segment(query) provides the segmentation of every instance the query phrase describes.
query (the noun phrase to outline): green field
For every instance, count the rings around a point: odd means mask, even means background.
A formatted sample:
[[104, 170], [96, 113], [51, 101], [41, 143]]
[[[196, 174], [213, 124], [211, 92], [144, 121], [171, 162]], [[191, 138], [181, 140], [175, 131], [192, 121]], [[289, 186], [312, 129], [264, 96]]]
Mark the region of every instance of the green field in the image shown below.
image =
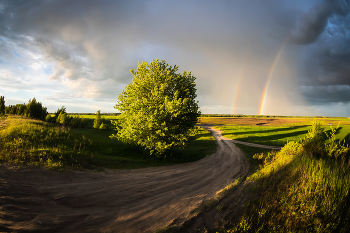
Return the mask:
[[[298, 141], [303, 138], [304, 138], [312, 126], [304, 125], [305, 126], [299, 125], [301, 126], [281, 126], [277, 127], [269, 126], [223, 126], [217, 127], [223, 131], [223, 136], [233, 139], [248, 142], [266, 145], [280, 146], [284, 146], [288, 141]], [[345, 143], [350, 144], [350, 125], [344, 125], [339, 127], [335, 138], [341, 141], [345, 140]], [[324, 126], [326, 132], [330, 133], [329, 132], [331, 128], [330, 126]], [[333, 126], [331, 127], [335, 128], [338, 126]]]
[[313, 121], [319, 121], [322, 125], [326, 125], [331, 124], [336, 126], [339, 122], [341, 126], [350, 124], [350, 118], [330, 118], [322, 117], [324, 118], [316, 117], [274, 117], [263, 116], [259, 117], [199, 117], [197, 124], [202, 125], [247, 125], [254, 126], [252, 125], [263, 126], [280, 126], [303, 125], [311, 125]]

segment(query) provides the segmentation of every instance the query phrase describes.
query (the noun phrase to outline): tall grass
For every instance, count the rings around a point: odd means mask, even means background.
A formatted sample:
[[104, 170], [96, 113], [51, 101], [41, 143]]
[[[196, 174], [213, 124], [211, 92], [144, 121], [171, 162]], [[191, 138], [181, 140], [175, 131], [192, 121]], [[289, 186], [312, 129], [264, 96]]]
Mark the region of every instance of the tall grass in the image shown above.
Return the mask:
[[93, 154], [88, 150], [92, 143], [93, 142], [84, 136], [85, 135], [80, 136], [73, 134], [68, 128], [60, 127], [47, 123], [41, 121], [28, 119], [21, 117], [12, 116], [6, 120], [7, 126], [0, 131], [0, 160], [21, 164], [38, 165], [43, 165], [55, 168], [60, 168], [64, 166], [79, 167], [83, 167], [89, 163], [88, 161], [93, 159]]
[[[298, 142], [290, 142], [279, 152], [256, 155], [257, 159], [264, 160], [264, 165], [255, 173], [246, 179], [247, 184], [246, 195], [251, 195], [251, 199], [245, 206], [245, 212], [238, 222], [229, 224], [224, 227], [223, 232], [350, 232], [350, 192], [350, 176], [349, 147], [341, 144], [334, 139], [334, 134], [329, 134], [328, 140], [324, 137], [323, 130], [318, 123], [314, 123], [313, 127], [309, 132], [308, 136]], [[311, 147], [311, 142], [320, 147]]]

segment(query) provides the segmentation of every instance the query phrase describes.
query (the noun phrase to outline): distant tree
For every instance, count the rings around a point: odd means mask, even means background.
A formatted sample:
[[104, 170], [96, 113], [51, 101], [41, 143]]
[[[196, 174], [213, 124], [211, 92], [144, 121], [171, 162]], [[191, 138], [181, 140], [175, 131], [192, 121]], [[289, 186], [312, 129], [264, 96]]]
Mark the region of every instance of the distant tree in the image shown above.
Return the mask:
[[0, 96], [0, 115], [6, 114], [5, 113], [5, 97], [4, 96]]
[[18, 104], [16, 105], [17, 109], [17, 115], [21, 115], [22, 116], [26, 114], [26, 104]]
[[98, 110], [96, 114], [96, 117], [93, 124], [93, 128], [99, 129], [102, 122], [102, 119], [100, 114], [100, 110]]
[[55, 111], [55, 116], [54, 117], [57, 123], [60, 123], [58, 121], [60, 120], [57, 120], [60, 114], [62, 113], [66, 113], [66, 109], [63, 105], [61, 108], [57, 109], [56, 113]]
[[56, 118], [56, 122], [60, 124], [67, 125], [69, 124], [69, 119], [70, 121], [69, 117], [68, 117], [66, 112], [60, 112], [60, 113], [57, 119]]
[[17, 107], [14, 105], [10, 105], [10, 110], [9, 114], [13, 115], [17, 115]]
[[175, 146], [185, 147], [195, 132], [195, 125], [200, 114], [198, 104], [195, 100], [196, 96], [196, 90], [195, 77], [191, 75], [191, 72], [176, 73], [178, 70], [178, 66], [169, 66], [164, 60], [160, 61], [156, 59], [149, 64], [146, 62], [139, 63], [137, 69], [129, 70], [134, 76], [133, 80], [118, 97], [118, 103], [113, 107], [121, 112], [117, 120], [113, 122], [119, 132], [110, 136], [112, 138], [116, 138], [122, 141], [139, 145], [147, 149], [150, 153], [160, 156], [168, 149]]
[[27, 117], [43, 120], [45, 120], [47, 113], [48, 115], [47, 108], [45, 107], [43, 107], [41, 103], [36, 101], [36, 99], [34, 98], [30, 100], [29, 101], [27, 105], [26, 113]]
[[5, 106], [5, 114], [10, 114], [11, 108], [10, 106]]

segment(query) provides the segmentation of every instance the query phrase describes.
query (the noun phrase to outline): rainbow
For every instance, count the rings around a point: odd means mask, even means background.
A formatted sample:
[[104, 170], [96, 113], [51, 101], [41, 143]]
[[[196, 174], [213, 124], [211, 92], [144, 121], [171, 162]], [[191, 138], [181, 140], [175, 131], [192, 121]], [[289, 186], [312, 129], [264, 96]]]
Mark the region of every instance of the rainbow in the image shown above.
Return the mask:
[[232, 114], [235, 114], [235, 110], [237, 106], [237, 101], [239, 94], [239, 89], [241, 85], [241, 81], [243, 76], [243, 72], [245, 67], [245, 62], [246, 64], [245, 60], [244, 62], [240, 69], [238, 73], [238, 79], [237, 83], [235, 87], [233, 101]]
[[269, 72], [269, 73], [264, 89], [260, 104], [259, 115], [262, 115], [263, 113], [264, 108], [267, 94], [270, 82], [275, 69], [276, 65], [277, 64], [281, 54], [284, 49], [285, 45], [286, 46], [288, 39], [286, 39], [280, 48], [275, 58], [272, 66]]

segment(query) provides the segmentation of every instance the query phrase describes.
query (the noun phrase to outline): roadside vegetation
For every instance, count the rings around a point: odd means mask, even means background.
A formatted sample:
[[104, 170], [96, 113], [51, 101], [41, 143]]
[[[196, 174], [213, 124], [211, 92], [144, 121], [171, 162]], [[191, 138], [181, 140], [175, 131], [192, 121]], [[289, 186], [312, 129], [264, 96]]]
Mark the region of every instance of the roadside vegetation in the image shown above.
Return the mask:
[[31, 119], [23, 116], [7, 115], [1, 117], [0, 126], [0, 161], [7, 162], [61, 169], [71, 168], [76, 169], [98, 169], [111, 168], [126, 169], [165, 165], [194, 161], [214, 152], [216, 148], [216, 142], [211, 133], [203, 129], [199, 129], [193, 142], [185, 149], [175, 147], [166, 154], [164, 158], [149, 157], [142, 148], [137, 146], [126, 144], [120, 141], [108, 138], [114, 131], [94, 129], [92, 120], [83, 128], [76, 128], [68, 127], [58, 123], [50, 123], [39, 120]]
[[[229, 198], [232, 192], [232, 200], [225, 203], [238, 203], [237, 200], [245, 200], [239, 206], [235, 204], [232, 210], [230, 205], [222, 206], [220, 200], [216, 200], [216, 204], [207, 208], [216, 209], [222, 217], [221, 224], [213, 229], [206, 229], [206, 225], [198, 229], [198, 232], [318, 232], [350, 232], [350, 159], [349, 146], [336, 139], [338, 130], [335, 126], [326, 132], [320, 123], [315, 121], [304, 137], [297, 141], [290, 141], [279, 151], [267, 151], [263, 152], [256, 148], [250, 151], [246, 148], [249, 160], [255, 160], [256, 171], [246, 178], [238, 181], [226, 187], [224, 196]], [[234, 191], [239, 190], [239, 197]], [[252, 156], [255, 150], [259, 151]], [[241, 211], [237, 214], [237, 208]], [[231, 215], [234, 210], [235, 214]]]
[[297, 142], [289, 142], [280, 152], [256, 154], [255, 158], [264, 162], [261, 168], [246, 179], [246, 192], [253, 193], [245, 206], [245, 211], [238, 223], [228, 224], [224, 227], [226, 232], [348, 232], [350, 228], [350, 191], [350, 172], [349, 147], [336, 140], [336, 127], [325, 135], [323, 127], [316, 121], [305, 137]]

